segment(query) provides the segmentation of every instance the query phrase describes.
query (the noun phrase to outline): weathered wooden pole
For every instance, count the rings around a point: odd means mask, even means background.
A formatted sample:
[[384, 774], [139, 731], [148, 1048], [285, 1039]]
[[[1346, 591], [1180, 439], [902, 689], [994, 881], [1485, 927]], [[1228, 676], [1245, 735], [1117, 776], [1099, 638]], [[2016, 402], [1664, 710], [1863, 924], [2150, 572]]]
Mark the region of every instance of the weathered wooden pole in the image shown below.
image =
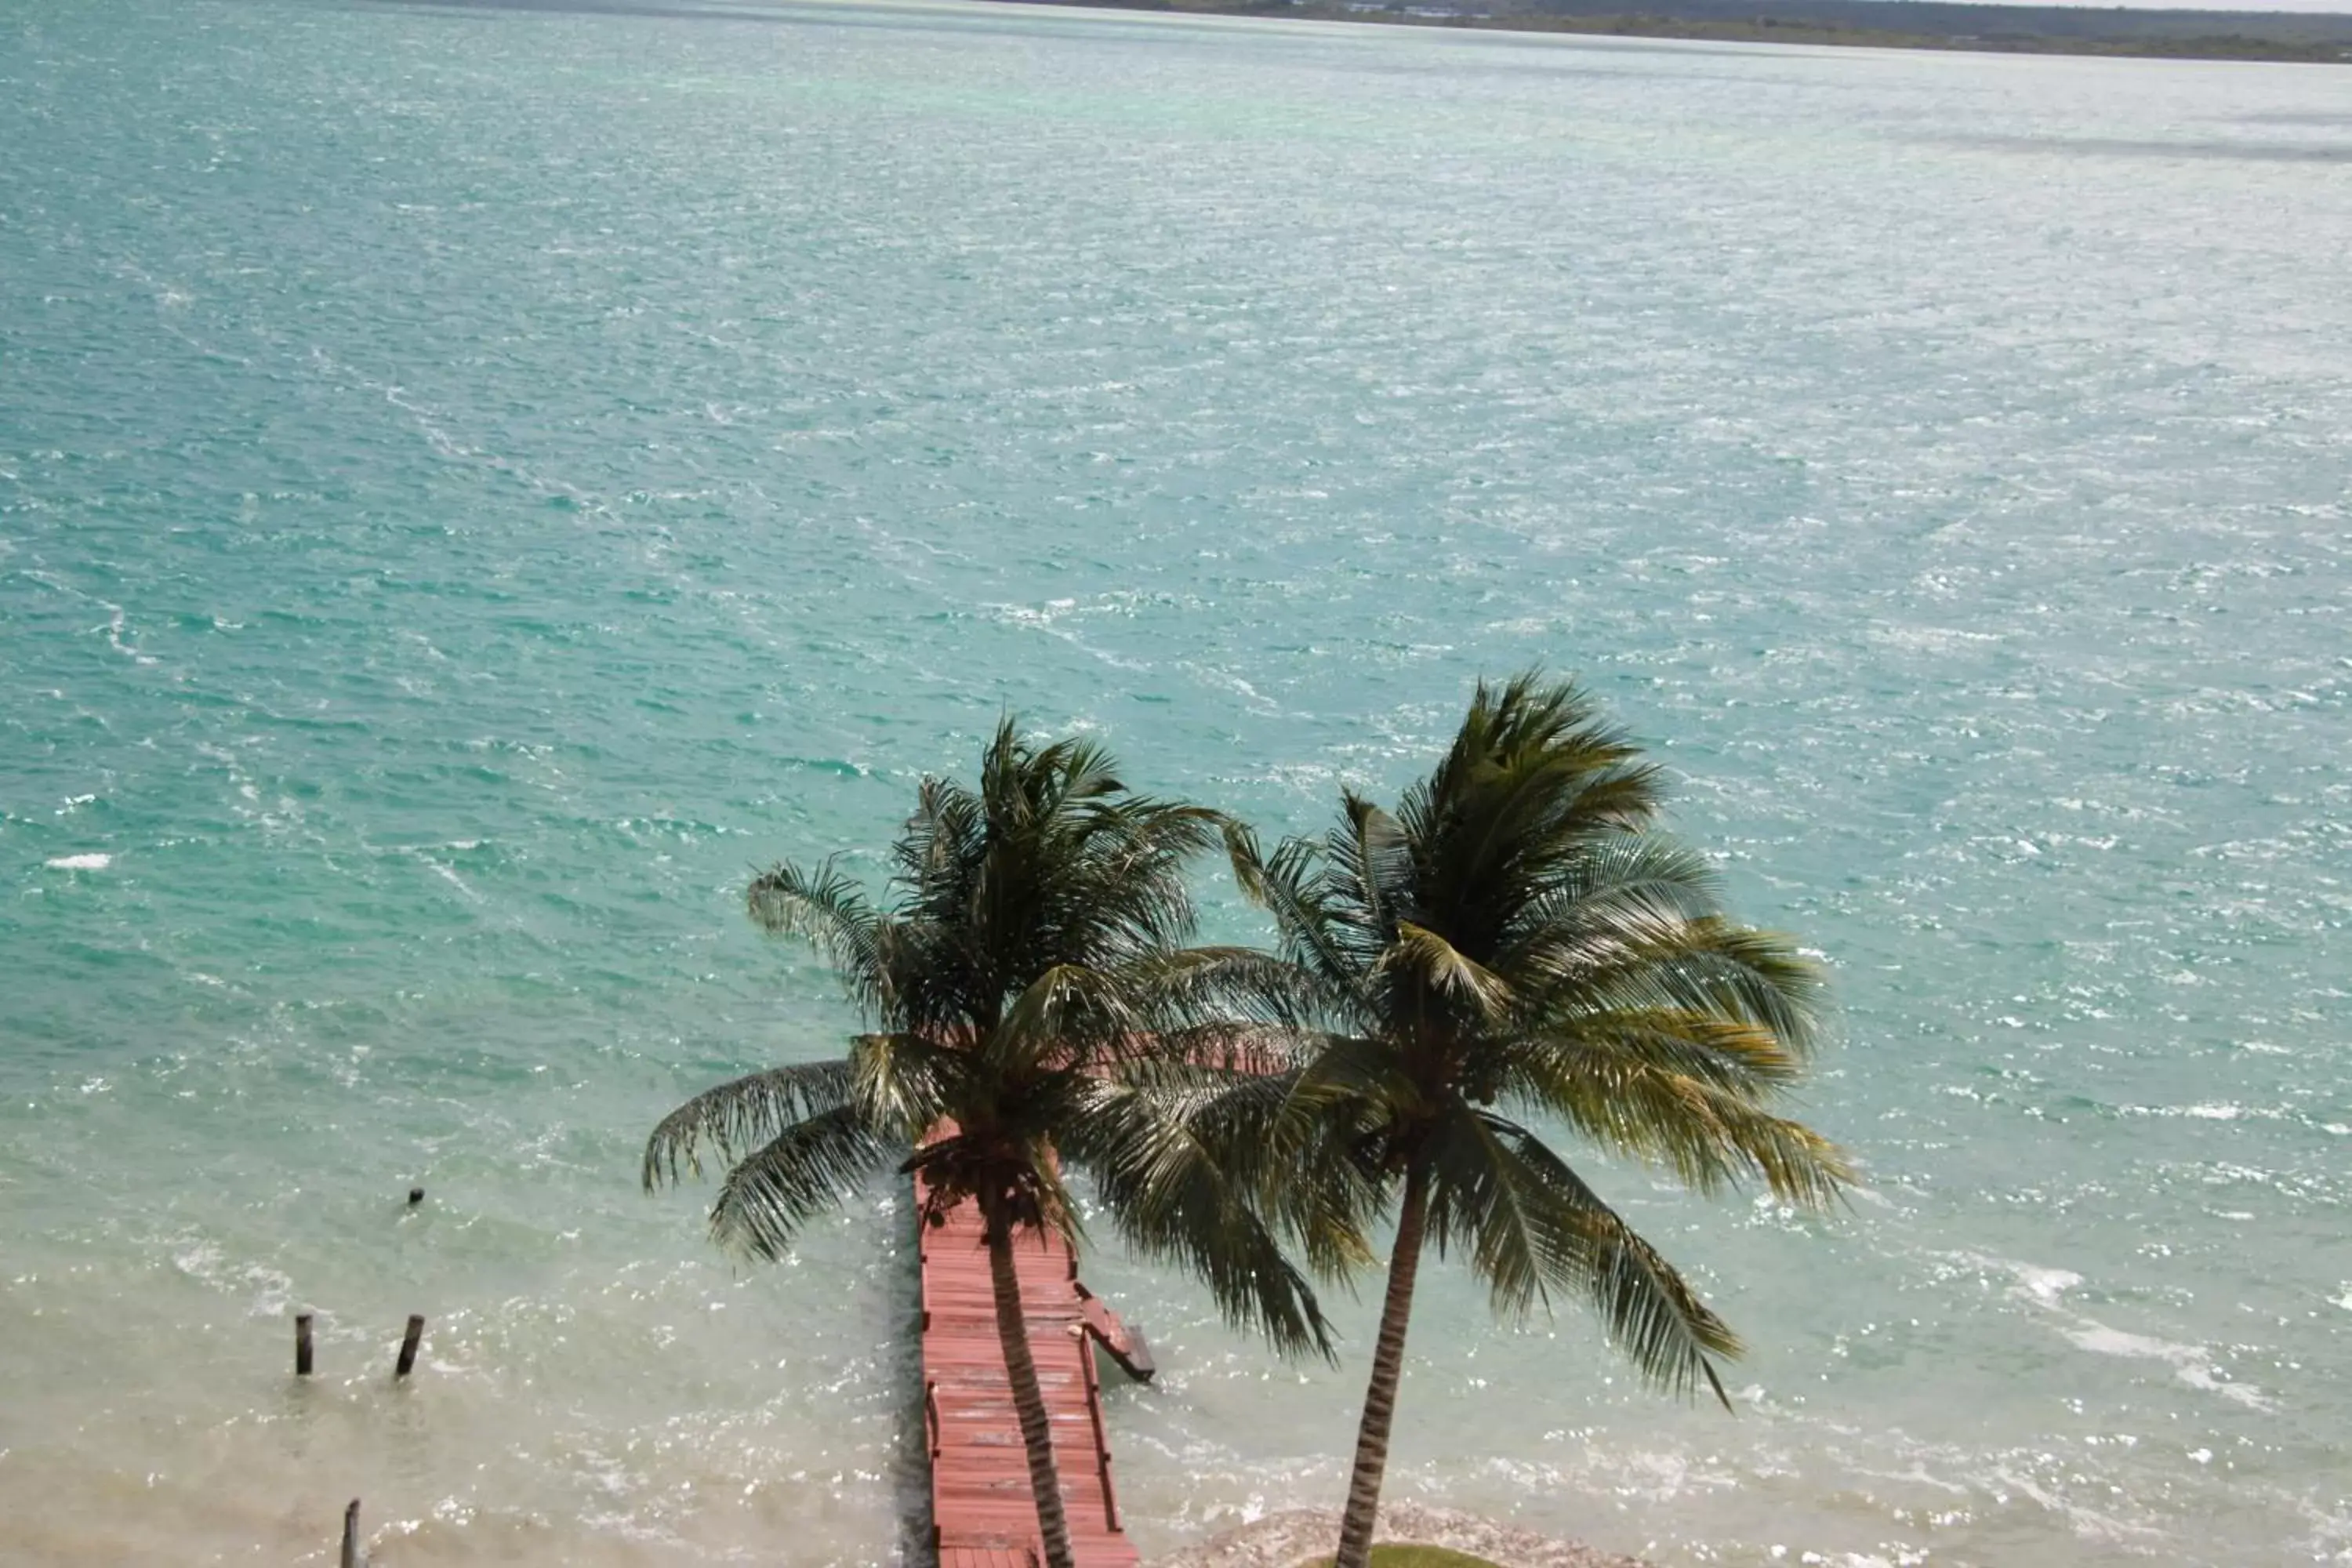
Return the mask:
[[340, 1568], [359, 1568], [360, 1561], [358, 1553], [358, 1524], [360, 1500], [354, 1499], [347, 1506], [344, 1516], [340, 1559]]
[[295, 1321], [296, 1343], [295, 1355], [295, 1372], [298, 1376], [310, 1376], [313, 1369], [313, 1315], [308, 1312], [297, 1314]]
[[399, 1352], [395, 1372], [396, 1378], [407, 1378], [413, 1371], [418, 1352], [425, 1321], [422, 1315], [411, 1315], [408, 1320], [404, 1335]]

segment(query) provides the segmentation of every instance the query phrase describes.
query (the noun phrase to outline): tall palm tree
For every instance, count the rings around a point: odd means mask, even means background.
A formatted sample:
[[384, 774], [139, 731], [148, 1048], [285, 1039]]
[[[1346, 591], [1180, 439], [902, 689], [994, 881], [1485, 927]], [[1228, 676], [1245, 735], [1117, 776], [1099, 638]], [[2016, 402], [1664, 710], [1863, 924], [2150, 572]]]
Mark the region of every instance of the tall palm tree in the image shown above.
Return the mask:
[[1395, 1234], [1337, 1557], [1338, 1568], [1365, 1568], [1381, 1486], [1417, 1271], [1426, 1242], [1460, 1255], [1486, 1284], [1497, 1312], [1517, 1315], [1559, 1293], [1586, 1298], [1640, 1372], [1673, 1391], [1723, 1390], [1711, 1360], [1737, 1354], [1739, 1342], [1671, 1265], [1593, 1190], [1539, 1130], [1549, 1123], [1665, 1170], [1703, 1193], [1754, 1177], [1796, 1205], [1826, 1205], [1852, 1178], [1834, 1145], [1769, 1108], [1796, 1079], [1820, 1030], [1822, 976], [1786, 940], [1731, 921], [1703, 858], [1656, 831], [1661, 777], [1582, 691], [1526, 674], [1497, 689], [1481, 683], [1450, 752], [1391, 813], [1348, 792], [1339, 825], [1320, 844], [1292, 838], [1265, 858], [1244, 839], [1234, 855], [1244, 889], [1273, 916], [1289, 969], [1276, 1001], [1322, 1016], [1296, 1068], [1227, 1091], [1226, 1122], [1250, 1126], [1268, 1216], [1342, 1256], [1328, 1232], [1394, 1215]]
[[644, 1154], [648, 1190], [698, 1169], [706, 1147], [730, 1164], [709, 1216], [719, 1243], [766, 1258], [785, 1253], [801, 1226], [885, 1167], [921, 1174], [929, 1224], [965, 1201], [977, 1205], [990, 1261], [996, 1320], [1026, 1453], [1046, 1562], [1069, 1568], [1071, 1552], [1047, 1415], [1029, 1347], [1013, 1251], [1023, 1236], [1081, 1231], [1062, 1163], [1089, 1172], [1116, 1227], [1140, 1251], [1192, 1268], [1233, 1321], [1261, 1329], [1280, 1351], [1330, 1350], [1326, 1326], [1305, 1279], [1287, 1261], [1199, 1122], [1207, 1060], [1233, 1031], [1216, 1026], [1216, 997], [1263, 977], [1268, 960], [1243, 950], [1180, 947], [1193, 927], [1183, 870], [1226, 826], [1215, 813], [1129, 793], [1103, 750], [1076, 740], [1031, 746], [1007, 718], [984, 752], [977, 788], [929, 778], [894, 848], [887, 901], [878, 906], [829, 862], [808, 871], [784, 863], [756, 877], [748, 892], [750, 916], [769, 933], [808, 940], [826, 954], [872, 1029], [855, 1037], [845, 1058], [760, 1071], [696, 1096], [656, 1127]]

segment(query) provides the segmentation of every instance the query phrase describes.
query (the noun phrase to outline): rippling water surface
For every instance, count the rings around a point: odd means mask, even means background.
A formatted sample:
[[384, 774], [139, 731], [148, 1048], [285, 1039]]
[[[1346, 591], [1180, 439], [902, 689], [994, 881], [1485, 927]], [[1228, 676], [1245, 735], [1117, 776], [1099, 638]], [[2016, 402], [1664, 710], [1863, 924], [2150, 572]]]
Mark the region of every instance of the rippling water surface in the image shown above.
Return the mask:
[[[923, 771], [966, 767], [1000, 710], [1101, 734], [1144, 783], [1307, 829], [1347, 782], [1387, 795], [1427, 762], [1476, 675], [1537, 660], [1582, 672], [1680, 773], [1682, 826], [1727, 856], [1740, 904], [1832, 955], [1846, 1020], [1808, 1112], [1867, 1163], [1869, 1190], [1833, 1222], [1681, 1202], [1633, 1171], [1607, 1178], [1753, 1339], [1733, 1420], [1633, 1388], [1582, 1320], [1500, 1329], [1457, 1275], [1427, 1290], [1391, 1489], [1680, 1563], [2352, 1563], [2352, 1125], [2345, 928], [2352, 905], [2352, 76], [2320, 68], [1748, 50], [943, 6], [17, 3], [0, 16], [0, 1547], [7, 1563], [314, 1562], [359, 1494], [383, 1563], [891, 1562], [918, 1491], [904, 1207], [885, 1189], [778, 1269], [736, 1269], [702, 1244], [695, 1200], [635, 1191], [638, 1141], [678, 1096], [749, 1065], [828, 1053], [847, 1018], [814, 965], [758, 943], [736, 913], [747, 866], [885, 843]], [[1213, 1323], [1198, 1292], [1106, 1256], [1089, 1272], [1156, 1337], [1161, 1384], [1114, 1393], [1111, 1417], [1134, 1531], [1157, 1550], [1270, 1508], [1337, 1500], [1369, 1333], [1361, 1303], [1340, 1370], [1284, 1368]], [[287, 1313], [319, 1310], [322, 1377], [289, 1384]], [[432, 1319], [424, 1372], [394, 1389], [390, 1346], [409, 1310]]]

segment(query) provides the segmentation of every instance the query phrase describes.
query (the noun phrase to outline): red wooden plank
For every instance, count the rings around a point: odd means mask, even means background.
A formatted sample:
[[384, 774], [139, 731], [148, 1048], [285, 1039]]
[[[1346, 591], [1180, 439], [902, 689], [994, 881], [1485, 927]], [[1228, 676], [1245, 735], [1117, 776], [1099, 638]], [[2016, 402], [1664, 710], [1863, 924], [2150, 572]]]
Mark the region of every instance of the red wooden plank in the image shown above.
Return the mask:
[[[950, 1212], [943, 1226], [923, 1227], [919, 1239], [926, 1401], [940, 1568], [1031, 1568], [1043, 1555], [1026, 1458], [995, 1322], [993, 1282], [977, 1212], [967, 1203]], [[1032, 1352], [1047, 1407], [1074, 1554], [1081, 1568], [1136, 1568], [1139, 1555], [1119, 1527], [1091, 1341], [1084, 1333], [1089, 1303], [1076, 1280], [1076, 1257], [1059, 1237], [1024, 1241], [1015, 1251], [1015, 1268]], [[928, 1194], [918, 1177], [918, 1213]]]

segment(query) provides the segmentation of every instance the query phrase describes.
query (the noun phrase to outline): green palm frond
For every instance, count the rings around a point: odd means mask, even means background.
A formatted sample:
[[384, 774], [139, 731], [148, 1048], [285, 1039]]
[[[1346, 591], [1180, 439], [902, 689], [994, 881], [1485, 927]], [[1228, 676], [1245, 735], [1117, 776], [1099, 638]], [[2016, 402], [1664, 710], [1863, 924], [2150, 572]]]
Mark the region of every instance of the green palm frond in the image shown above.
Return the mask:
[[1352, 931], [1346, 928], [1321, 871], [1322, 848], [1307, 840], [1286, 839], [1270, 858], [1262, 856], [1246, 832], [1228, 837], [1235, 880], [1244, 895], [1272, 917], [1285, 958], [1302, 968], [1334, 1007], [1344, 1007], [1365, 1018], [1377, 1014], [1378, 1006], [1367, 980], [1370, 963], [1377, 958], [1378, 945], [1364, 941], [1360, 916]]
[[1047, 969], [1013, 997], [1001, 1020], [980, 1047], [996, 1071], [1017, 1073], [1105, 1063], [1129, 1052], [1128, 1043], [1147, 1035], [1149, 1020], [1135, 1007], [1127, 990], [1116, 977], [1080, 964], [1059, 964]]
[[[1234, 1135], [1233, 1099], [1223, 1099], [1224, 1125], [1214, 1115], [1221, 1097], [1214, 1092], [1149, 1093], [1117, 1085], [1095, 1084], [1087, 1114], [1077, 1119], [1066, 1151], [1094, 1174], [1103, 1204], [1132, 1249], [1148, 1258], [1176, 1263], [1204, 1282], [1226, 1320], [1264, 1335], [1278, 1353], [1334, 1355], [1330, 1331], [1306, 1277], [1290, 1262], [1258, 1203], [1261, 1172], [1248, 1161], [1253, 1146]], [[1358, 1230], [1326, 1226], [1314, 1241], [1340, 1268], [1368, 1258]]]
[[[1706, 856], [1656, 831], [1622, 832], [1612, 830], [1588, 836], [1550, 871], [1539, 893], [1515, 911], [1499, 965], [1514, 972], [1523, 963], [1566, 968], [1578, 938], [1600, 940], [1646, 930], [1670, 929], [1721, 911], [1721, 877]], [[1558, 960], [1549, 957], [1555, 945], [1569, 949]]]
[[1077, 804], [1097, 802], [1126, 792], [1114, 759], [1098, 742], [1081, 737], [1072, 737], [1055, 743], [1034, 754], [1034, 763], [1022, 773], [1041, 816]]
[[1738, 1337], [1704, 1303], [1684, 1278], [1532, 1132], [1490, 1118], [1497, 1138], [1516, 1156], [1521, 1179], [1530, 1189], [1548, 1192], [1574, 1236], [1569, 1276], [1579, 1280], [1621, 1352], [1648, 1379], [1677, 1394], [1690, 1394], [1702, 1380], [1727, 1411], [1731, 1406], [1709, 1357], [1735, 1358], [1743, 1352]]
[[1775, 1031], [1758, 1024], [1705, 1010], [1672, 1007], [1612, 1008], [1554, 1032], [1529, 1032], [1497, 1040], [1481, 1057], [1488, 1099], [1514, 1093], [1540, 1102], [1560, 1074], [1574, 1074], [1581, 1062], [1601, 1060], [1641, 1065], [1663, 1073], [1684, 1077], [1757, 1104], [1786, 1093], [1801, 1074], [1803, 1061]]
[[1279, 1029], [1309, 1030], [1344, 1005], [1312, 972], [1250, 947], [1220, 946], [1189, 948], [1150, 954], [1125, 967], [1120, 976], [1138, 1010], [1160, 1031], [1180, 1030], [1193, 1024], [1262, 1025]]
[[641, 1181], [647, 1191], [681, 1180], [681, 1171], [700, 1175], [699, 1155], [706, 1145], [722, 1160], [730, 1160], [805, 1118], [835, 1109], [850, 1101], [854, 1085], [848, 1064], [838, 1060], [795, 1065], [755, 1073], [701, 1092], [665, 1117], [648, 1139], [642, 1163]]
[[801, 1227], [815, 1215], [837, 1206], [860, 1183], [894, 1163], [903, 1146], [886, 1132], [876, 1130], [855, 1105], [843, 1105], [795, 1122], [735, 1165], [722, 1184], [709, 1216], [712, 1235], [725, 1247], [771, 1259], [782, 1258]]
[[892, 858], [897, 868], [896, 882], [908, 895], [903, 917], [951, 926], [962, 913], [987, 842], [987, 820], [979, 798], [952, 780], [926, 778], [919, 787], [917, 806], [893, 847]]
[[1739, 1354], [1739, 1341], [1670, 1266], [1532, 1132], [1496, 1115], [1465, 1110], [1445, 1118], [1431, 1140], [1432, 1228], [1441, 1248], [1464, 1251], [1490, 1289], [1497, 1313], [1514, 1317], [1550, 1305], [1555, 1292], [1582, 1298], [1599, 1312], [1612, 1340], [1645, 1377], [1681, 1394], [1703, 1383], [1724, 1397], [1709, 1358]]
[[1433, 1109], [1427, 1086], [1416, 1074], [1417, 1058], [1412, 1040], [1384, 1034], [1333, 1034], [1320, 1038], [1299, 1074], [1301, 1100], [1329, 1109], [1329, 1112], [1379, 1131], [1390, 1145], [1402, 1141]]
[[755, 924], [772, 936], [800, 938], [816, 947], [833, 965], [852, 1000], [874, 1011], [888, 1006], [890, 973], [881, 951], [884, 922], [856, 885], [828, 858], [811, 872], [783, 862], [754, 876], [747, 893], [747, 910]]
[[1255, 1193], [1255, 1201], [1269, 1223], [1298, 1247], [1318, 1276], [1340, 1280], [1371, 1258], [1368, 1236], [1388, 1213], [1391, 1198], [1387, 1147], [1379, 1121], [1363, 1113], [1359, 1096], [1332, 1090], [1306, 1069], [1237, 1074], [1184, 1086], [1185, 1093], [1166, 1099], [1164, 1115], [1182, 1118], [1183, 1135], [1211, 1152], [1234, 1184]]
[[1433, 994], [1456, 1005], [1476, 1026], [1494, 1026], [1503, 1022], [1512, 1008], [1516, 995], [1508, 981], [1468, 957], [1435, 931], [1411, 922], [1399, 922], [1396, 939], [1381, 956], [1381, 970], [1410, 976]]
[[1373, 942], [1385, 941], [1399, 921], [1412, 918], [1416, 889], [1415, 846], [1395, 816], [1350, 790], [1342, 790], [1341, 823], [1326, 839], [1326, 854], [1348, 922]]
[[1454, 1251], [1466, 1252], [1475, 1272], [1487, 1284], [1496, 1314], [1517, 1319], [1538, 1304], [1549, 1307], [1550, 1289], [1579, 1280], [1580, 1226], [1575, 1209], [1532, 1173], [1501, 1134], [1508, 1125], [1497, 1118], [1455, 1103], [1435, 1121], [1421, 1146], [1429, 1173], [1431, 1234], [1442, 1256]]
[[974, 1070], [971, 1052], [960, 1045], [931, 1042], [917, 1033], [862, 1034], [852, 1040], [846, 1064], [856, 1101], [877, 1128], [889, 1128], [909, 1144], [968, 1099]]
[[1560, 1042], [1549, 1050], [1526, 1052], [1512, 1068], [1512, 1088], [1517, 1094], [1568, 1120], [1578, 1131], [1612, 1151], [1668, 1170], [1692, 1189], [1711, 1194], [1749, 1180], [1759, 1180], [1781, 1201], [1817, 1210], [1832, 1207], [1854, 1181], [1852, 1167], [1836, 1145], [1796, 1121], [1760, 1110], [1750, 1096], [1661, 1066], [1623, 1047], [1632, 1042]]
[[1527, 988], [1524, 1013], [1538, 1026], [1573, 1027], [1580, 1022], [1628, 1009], [1702, 1011], [1768, 1029], [1790, 1056], [1800, 1061], [1811, 1055], [1823, 1035], [1827, 988], [1821, 967], [1806, 958], [1785, 938], [1710, 915], [1672, 922], [1622, 922], [1612, 931], [1589, 931], [1569, 937], [1523, 967], [1538, 978]]
[[1137, 1087], [1161, 1085], [1185, 1089], [1297, 1070], [1318, 1051], [1325, 1037], [1315, 1032], [1242, 1018], [1216, 1018], [1157, 1029], [1133, 1042], [1133, 1048], [1104, 1065], [1104, 1076]]
[[1454, 742], [1425, 784], [1408, 792], [1402, 816], [1416, 842], [1433, 846], [1444, 837], [1444, 816], [1530, 763], [1557, 769], [1570, 779], [1612, 781], [1627, 787], [1604, 797], [1612, 813], [1631, 820], [1645, 819], [1656, 805], [1657, 771], [1642, 762], [1640, 750], [1621, 728], [1605, 719], [1596, 697], [1570, 682], [1548, 682], [1532, 668], [1513, 678], [1499, 689], [1480, 680]]

